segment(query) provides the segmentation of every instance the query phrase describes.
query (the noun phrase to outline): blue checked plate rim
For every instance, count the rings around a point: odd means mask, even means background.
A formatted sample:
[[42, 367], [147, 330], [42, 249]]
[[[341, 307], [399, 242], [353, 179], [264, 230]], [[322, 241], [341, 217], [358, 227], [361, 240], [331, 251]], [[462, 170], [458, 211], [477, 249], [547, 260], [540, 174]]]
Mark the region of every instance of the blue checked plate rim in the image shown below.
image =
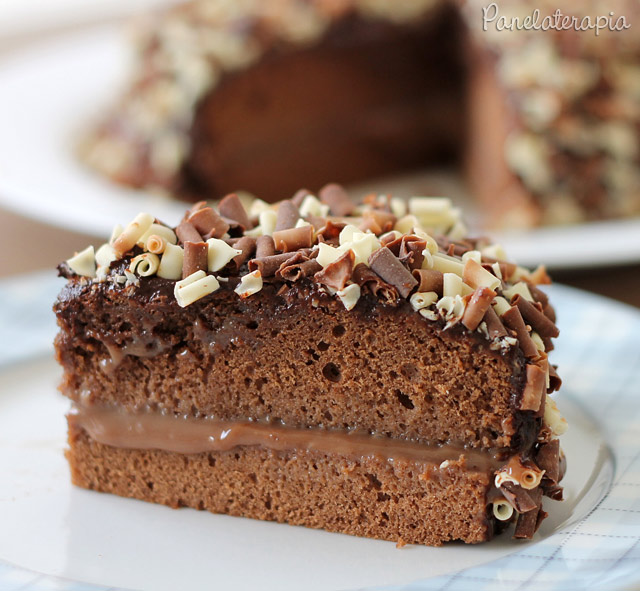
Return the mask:
[[[516, 591], [543, 588], [547, 591], [587, 589], [640, 589], [640, 403], [640, 393], [633, 389], [640, 381], [640, 310], [603, 297], [560, 285], [551, 286], [553, 300], [559, 312], [559, 323], [563, 333], [553, 357], [561, 367], [564, 381], [572, 384], [572, 390], [580, 393], [580, 403], [591, 416], [597, 417], [615, 460], [615, 472], [611, 490], [584, 518], [547, 538], [498, 560], [443, 576], [421, 580], [407, 585], [383, 587], [384, 591], [455, 591], [471, 589], [475, 591]], [[15, 364], [51, 354], [51, 345], [56, 328], [51, 306], [64, 281], [56, 277], [54, 272], [38, 272], [14, 277], [0, 281], [0, 325], [3, 334], [0, 340], [0, 371]], [[47, 591], [125, 591], [109, 587], [97, 586], [31, 572], [0, 561], [0, 590]]]

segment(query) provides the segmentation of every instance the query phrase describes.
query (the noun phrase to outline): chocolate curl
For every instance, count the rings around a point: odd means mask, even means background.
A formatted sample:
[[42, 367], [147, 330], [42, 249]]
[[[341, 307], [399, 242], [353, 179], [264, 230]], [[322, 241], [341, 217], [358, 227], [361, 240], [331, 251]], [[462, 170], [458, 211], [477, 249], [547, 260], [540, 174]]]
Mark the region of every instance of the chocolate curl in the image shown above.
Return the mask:
[[536, 306], [524, 298], [520, 294], [516, 294], [511, 303], [518, 308], [524, 320], [542, 337], [547, 337], [552, 338], [559, 336], [559, 331], [555, 324], [548, 319]]
[[352, 276], [354, 268], [355, 259], [355, 255], [351, 249], [344, 253], [344, 254], [321, 270], [314, 275], [314, 280], [319, 283], [323, 284], [338, 291], [343, 290], [347, 282]]
[[275, 244], [272, 237], [267, 235], [263, 235], [258, 237], [256, 243], [256, 258], [260, 259], [266, 257], [276, 254]]
[[276, 275], [287, 281], [295, 282], [305, 277], [308, 277], [314, 275], [322, 270], [322, 266], [314, 259], [310, 259], [306, 256], [299, 252], [282, 264], [276, 273]]
[[351, 279], [362, 288], [366, 288], [376, 297], [378, 297], [387, 303], [394, 305], [397, 303], [399, 296], [396, 288], [384, 281], [373, 271], [369, 267], [363, 263], [359, 263], [355, 268]]
[[237, 223], [243, 232], [253, 227], [250, 221], [245, 209], [236, 193], [231, 193], [223, 198], [218, 205], [218, 209], [221, 215], [228, 219]]
[[526, 490], [512, 482], [507, 481], [502, 484], [499, 489], [505, 497], [519, 513], [525, 513], [536, 509], [538, 505], [531, 496], [531, 491]]
[[182, 277], [183, 279], [200, 270], [207, 272], [208, 268], [208, 243], [200, 241], [196, 242], [186, 241], [184, 244], [184, 251], [182, 273]]
[[298, 190], [291, 199], [294, 205], [298, 208], [300, 207], [306, 196], [313, 194], [305, 188]]
[[277, 250], [284, 252], [289, 252], [298, 250], [302, 248], [309, 248], [313, 243], [313, 227], [309, 225], [305, 225], [297, 228], [292, 228], [273, 232], [273, 239]]
[[298, 208], [291, 200], [285, 200], [280, 203], [277, 212], [275, 231], [279, 231], [294, 228], [300, 216]]
[[385, 281], [395, 287], [403, 298], [407, 298], [413, 289], [417, 286], [418, 282], [394, 254], [386, 247], [382, 247], [371, 254], [368, 260], [369, 266]]
[[[537, 530], [542, 520], [546, 517], [546, 513], [541, 511], [540, 507], [542, 492], [540, 488], [531, 491], [530, 496], [536, 504], [535, 508], [527, 512], [520, 514], [516, 526], [514, 534], [514, 538], [523, 539], [531, 539]], [[543, 514], [539, 520], [539, 514]]]
[[378, 235], [388, 232], [393, 229], [397, 220], [396, 216], [391, 213], [378, 210], [367, 210], [362, 215], [363, 222], [359, 227], [364, 230], [369, 229], [375, 234]]
[[355, 204], [351, 200], [343, 187], [335, 183], [331, 183], [324, 186], [319, 192], [318, 196], [321, 202], [329, 206], [331, 214], [339, 217], [348, 216], [352, 214], [355, 208]]
[[178, 238], [183, 244], [187, 242], [191, 242], [198, 243], [203, 241], [203, 238], [193, 224], [189, 222], [183, 221], [176, 227], [175, 232]]
[[491, 307], [491, 303], [496, 295], [494, 291], [485, 287], [478, 288], [470, 295], [463, 315], [461, 321], [464, 326], [470, 330], [475, 330], [483, 319], [487, 310]]
[[556, 314], [554, 308], [549, 304], [543, 307], [543, 312], [546, 317], [550, 319], [549, 320], [555, 324], [556, 320]]
[[546, 271], [546, 267], [543, 265], [539, 265], [533, 272], [528, 275], [527, 280], [537, 285], [544, 284], [548, 285], [552, 283], [550, 278]]
[[441, 271], [430, 269], [413, 269], [412, 274], [418, 282], [418, 287], [417, 291], [422, 292], [428, 292], [432, 291], [437, 293], [441, 297], [443, 293], [443, 274]]
[[537, 365], [530, 364], [526, 366], [526, 383], [520, 400], [519, 409], [525, 411], [530, 411], [539, 412], [546, 390], [546, 372]]
[[341, 232], [346, 226], [347, 224], [343, 222], [335, 222], [331, 220], [327, 220], [326, 225], [318, 231], [317, 236], [319, 242], [323, 242], [334, 245], [339, 245], [339, 236]]
[[529, 333], [519, 310], [516, 306], [511, 306], [509, 310], [504, 313], [501, 318], [505, 325], [515, 331], [521, 348], [526, 357], [534, 357], [538, 356], [538, 350]]
[[366, 218], [363, 215], [363, 220], [357, 227], [364, 232], [368, 231], [376, 235], [380, 235], [382, 233], [382, 229], [378, 223], [374, 219], [370, 217]]
[[560, 452], [559, 441], [558, 439], [554, 439], [540, 446], [535, 457], [535, 462], [540, 469], [545, 471], [544, 478], [552, 482], [550, 483], [556, 484], [559, 482], [560, 472]]
[[549, 300], [547, 294], [533, 284], [528, 282], [528, 287], [531, 294], [536, 302], [538, 302], [542, 305], [543, 309], [549, 305]]
[[418, 237], [410, 236], [404, 236], [401, 241], [399, 252], [399, 258], [401, 262], [408, 266], [410, 270], [420, 269], [425, 258], [423, 252], [426, 248], [426, 241]]
[[[482, 263], [488, 263], [491, 265], [497, 262], [498, 264], [504, 281], [508, 281], [513, 275], [517, 269], [517, 265], [513, 263], [501, 260], [491, 257], [484, 255], [482, 255], [481, 259]], [[490, 270], [493, 272], [493, 269]]]
[[549, 393], [559, 390], [561, 386], [562, 381], [556, 370], [556, 366], [552, 365], [549, 365], [549, 387], [547, 391]]
[[[544, 487], [544, 495], [552, 499], [552, 500], [561, 501], [563, 500], [563, 487], [556, 485], [550, 485]], [[547, 516], [545, 513], [545, 517]]]
[[210, 238], [220, 238], [228, 231], [230, 227], [228, 223], [224, 220], [210, 207], [205, 207], [192, 212], [189, 216], [187, 220], [203, 237]]
[[491, 305], [485, 313], [484, 319], [483, 319], [487, 326], [488, 333], [491, 340], [508, 336], [508, 333], [499, 317]]
[[238, 239], [233, 245], [234, 248], [242, 251], [239, 255], [235, 256], [232, 260], [238, 270], [244, 263], [244, 262], [251, 258], [255, 251], [256, 247], [256, 238], [245, 236]]
[[288, 253], [278, 254], [259, 258], [255, 258], [249, 261], [248, 265], [249, 271], [254, 271], [259, 270], [263, 278], [274, 276], [281, 266], [284, 263], [291, 258], [299, 254], [298, 252], [292, 252]]

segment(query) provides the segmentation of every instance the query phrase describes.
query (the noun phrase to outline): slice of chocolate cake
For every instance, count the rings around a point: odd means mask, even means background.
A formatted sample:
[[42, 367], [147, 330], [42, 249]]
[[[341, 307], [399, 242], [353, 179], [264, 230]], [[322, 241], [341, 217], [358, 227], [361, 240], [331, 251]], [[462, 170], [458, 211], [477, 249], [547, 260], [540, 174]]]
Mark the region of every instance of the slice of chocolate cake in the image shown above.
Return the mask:
[[564, 460], [557, 439], [567, 426], [549, 395], [561, 382], [546, 357], [558, 332], [548, 298], [535, 284], [549, 282], [543, 268], [531, 273], [507, 261], [499, 246], [466, 237], [458, 212], [443, 198], [413, 198], [409, 203], [373, 194], [356, 207], [338, 185], [327, 185], [318, 198], [304, 191], [273, 206], [256, 199], [247, 209], [236, 195], [226, 196], [215, 209], [199, 202], [174, 229], [143, 213], [96, 251], [91, 246], [59, 266], [68, 281], [55, 305], [60, 331], [56, 341], [57, 358], [64, 369], [61, 391], [71, 399], [68, 454], [73, 482], [78, 486], [177, 507], [182, 506], [407, 543], [438, 545], [456, 538], [470, 543], [485, 541], [514, 521], [516, 538], [531, 538], [543, 518], [542, 495], [560, 499]]

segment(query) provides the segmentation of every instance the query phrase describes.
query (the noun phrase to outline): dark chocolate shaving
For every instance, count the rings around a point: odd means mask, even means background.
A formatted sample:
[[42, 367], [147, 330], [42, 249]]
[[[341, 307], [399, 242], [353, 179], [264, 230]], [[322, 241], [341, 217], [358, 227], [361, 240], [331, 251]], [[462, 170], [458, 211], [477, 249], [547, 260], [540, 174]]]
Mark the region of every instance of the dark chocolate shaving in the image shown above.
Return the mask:
[[343, 187], [335, 183], [331, 183], [324, 186], [319, 192], [319, 198], [321, 202], [329, 206], [331, 214], [339, 217], [348, 216], [352, 214], [355, 208], [355, 205]]
[[488, 333], [491, 340], [508, 336], [508, 333], [499, 317], [491, 305], [485, 313], [484, 319], [483, 319], [487, 326]]
[[563, 501], [563, 487], [556, 485], [543, 486], [544, 495], [556, 501]]
[[543, 518], [546, 517], [546, 513], [542, 512], [543, 514], [539, 520], [540, 507], [542, 492], [540, 488], [538, 488], [530, 492], [530, 495], [536, 504], [535, 508], [525, 513], [520, 514], [517, 522], [514, 534], [514, 538], [521, 539], [531, 539], [537, 530]]
[[323, 227], [317, 233], [318, 242], [323, 242], [335, 246], [339, 245], [339, 236], [341, 232], [346, 226], [347, 224], [343, 222], [335, 222], [329, 219]]
[[426, 248], [426, 242], [425, 240], [415, 236], [404, 236], [401, 241], [398, 258], [411, 270], [415, 270], [420, 269], [425, 258], [423, 252]]
[[275, 231], [279, 231], [294, 228], [297, 222], [300, 217], [298, 208], [291, 200], [285, 200], [280, 203], [277, 212]]
[[537, 348], [531, 337], [520, 312], [516, 306], [511, 306], [509, 310], [504, 313], [501, 317], [504, 324], [509, 328], [515, 331], [521, 348], [526, 357], [536, 357], [539, 353]]
[[210, 207], [205, 207], [191, 213], [187, 221], [191, 223], [200, 234], [207, 239], [210, 238], [220, 238], [228, 231], [230, 227], [228, 223]]
[[300, 253], [295, 253], [294, 257], [284, 262], [280, 267], [276, 274], [278, 276], [287, 281], [295, 282], [303, 278], [312, 276], [322, 270], [322, 266], [314, 259], [309, 259]]
[[367, 290], [376, 297], [391, 305], [396, 305], [399, 300], [399, 295], [397, 289], [385, 281], [364, 263], [359, 263], [355, 268], [351, 279], [363, 289]]
[[536, 509], [538, 505], [529, 493], [531, 492], [512, 482], [508, 481], [502, 484], [499, 489], [510, 504], [520, 513], [525, 513]]
[[241, 228], [243, 232], [253, 227], [245, 209], [237, 194], [231, 193], [223, 198], [219, 203], [218, 208], [220, 215], [237, 223]]
[[252, 257], [256, 249], [256, 239], [252, 237], [243, 236], [233, 245], [235, 249], [243, 251], [240, 254], [235, 256], [232, 261], [236, 268], [239, 269], [246, 261]]
[[556, 366], [549, 364], [549, 384], [548, 393], [556, 391], [560, 389], [562, 381], [556, 370]]
[[283, 253], [259, 258], [255, 258], [249, 261], [248, 266], [250, 271], [260, 270], [262, 278], [274, 276], [283, 263], [298, 254], [297, 252], [291, 252], [287, 253]]
[[531, 283], [527, 283], [530, 292], [536, 302], [542, 304], [543, 309], [549, 305], [549, 300], [547, 294], [536, 286]]
[[436, 292], [439, 296], [443, 296], [443, 273], [440, 271], [432, 269], [416, 269], [411, 272], [418, 282], [418, 287], [417, 291], [422, 292]]
[[371, 254], [368, 261], [371, 268], [384, 280], [395, 287], [403, 298], [407, 298], [412, 291], [418, 284], [416, 280], [396, 256], [386, 247], [382, 247]]
[[544, 478], [549, 480], [551, 483], [556, 484], [559, 482], [560, 470], [560, 452], [559, 441], [558, 439], [554, 439], [540, 446], [535, 457], [535, 464], [542, 470], [544, 470]]
[[273, 239], [277, 250], [284, 252], [289, 252], [296, 251], [302, 248], [308, 248], [312, 246], [313, 242], [313, 227], [309, 225], [305, 225], [300, 227], [276, 231], [273, 234]]
[[275, 254], [276, 252], [275, 244], [272, 237], [267, 235], [263, 235], [258, 237], [256, 241], [256, 258], [262, 258], [270, 256]]
[[[491, 257], [482, 254], [481, 260], [484, 268], [484, 263], [491, 265], [498, 263], [501, 273], [503, 281], [508, 281], [512, 277], [515, 272], [517, 268], [516, 264]], [[495, 273], [491, 267], [490, 272]]]
[[355, 260], [355, 255], [352, 250], [349, 250], [313, 276], [315, 281], [339, 291], [343, 289], [349, 279], [351, 279], [353, 273]]
[[370, 229], [373, 233], [377, 235], [388, 232], [393, 229], [397, 220], [396, 216], [394, 214], [378, 210], [367, 210], [362, 214], [363, 222], [360, 227], [363, 229]]
[[559, 336], [559, 331], [555, 324], [548, 318], [533, 304], [519, 294], [516, 294], [512, 300], [512, 304], [517, 306], [523, 318], [540, 336], [552, 338]]
[[184, 244], [184, 251], [182, 273], [182, 277], [183, 279], [198, 271], [202, 270], [206, 272], [208, 269], [208, 243], [200, 241], [196, 242], [186, 241]]
[[464, 326], [470, 330], [475, 330], [482, 321], [487, 311], [491, 306], [491, 303], [497, 294], [494, 291], [486, 287], [479, 287], [469, 297], [461, 321]]
[[181, 243], [192, 242], [197, 243], [203, 241], [203, 238], [194, 225], [189, 222], [183, 221], [176, 227], [175, 232], [177, 236]]

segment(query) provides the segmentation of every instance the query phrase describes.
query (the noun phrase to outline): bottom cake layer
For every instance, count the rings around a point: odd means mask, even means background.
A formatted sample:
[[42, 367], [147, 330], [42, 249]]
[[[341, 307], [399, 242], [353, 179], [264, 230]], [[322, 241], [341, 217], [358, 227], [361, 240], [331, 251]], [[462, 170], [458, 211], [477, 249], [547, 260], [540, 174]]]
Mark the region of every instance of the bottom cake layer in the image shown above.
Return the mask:
[[314, 450], [276, 451], [260, 446], [242, 446], [226, 451], [185, 454], [168, 451], [120, 448], [96, 442], [83, 428], [69, 429], [69, 449], [67, 453], [74, 485], [81, 487], [175, 507], [187, 507], [219, 513], [280, 522], [354, 535], [407, 543], [438, 545], [453, 539], [475, 544], [493, 537], [494, 521], [491, 517], [492, 472], [466, 468], [464, 458], [438, 465], [420, 460], [397, 459], [392, 462], [377, 456], [357, 458]]

